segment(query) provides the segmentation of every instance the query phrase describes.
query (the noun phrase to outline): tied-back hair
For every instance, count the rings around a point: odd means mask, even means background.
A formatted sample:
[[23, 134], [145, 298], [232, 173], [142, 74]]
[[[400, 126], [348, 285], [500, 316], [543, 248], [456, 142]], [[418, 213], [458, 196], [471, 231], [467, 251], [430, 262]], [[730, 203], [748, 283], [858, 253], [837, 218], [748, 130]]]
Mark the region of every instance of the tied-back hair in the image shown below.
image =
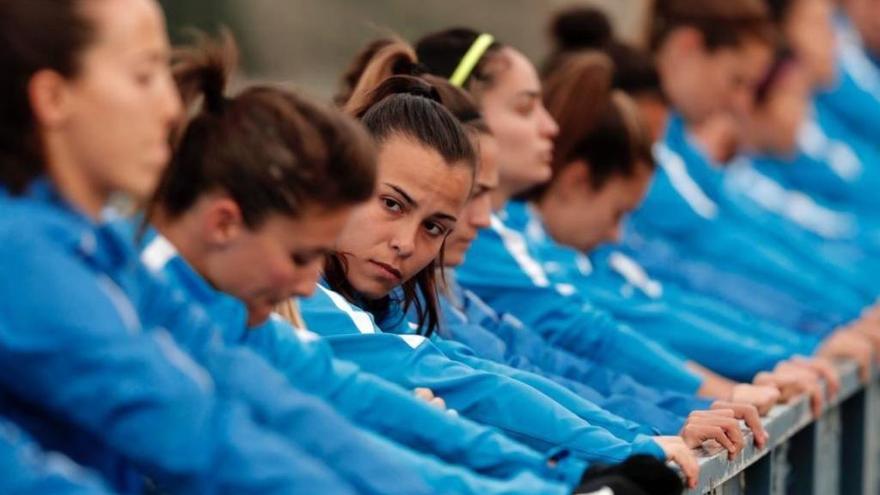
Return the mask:
[[[438, 153], [449, 166], [466, 166], [473, 172], [476, 166], [476, 153], [467, 133], [458, 119], [445, 106], [439, 90], [424, 78], [411, 75], [398, 75], [398, 71], [412, 74], [411, 68], [417, 66], [414, 52], [398, 39], [387, 43], [373, 43], [378, 49], [359, 72], [361, 76], [344, 106], [348, 113], [359, 118], [378, 145], [393, 136], [404, 136]], [[436, 267], [442, 264], [443, 248], [439, 256], [413, 277], [402, 284], [399, 296], [390, 295], [378, 300], [364, 301], [347, 280], [346, 253], [338, 253], [328, 256], [324, 278], [333, 289], [372, 313], [378, 321], [386, 320], [397, 306], [401, 308], [404, 315], [412, 309], [416, 314], [419, 333], [430, 336], [439, 324], [439, 303], [437, 295]]]
[[338, 111], [320, 106], [291, 91], [268, 86], [252, 86], [233, 96], [225, 95], [229, 76], [236, 66], [237, 52], [234, 41], [228, 33], [223, 33], [219, 39], [213, 40], [203, 36], [192, 47], [175, 52], [173, 71], [190, 116], [177, 135], [174, 154], [151, 204], [150, 212], [155, 214], [157, 209], [170, 218], [178, 217], [192, 207], [203, 194], [215, 191], [226, 192], [240, 207], [244, 222], [250, 228], [257, 228], [271, 213], [297, 217], [308, 206], [330, 209], [353, 205], [370, 198], [374, 187], [376, 174], [374, 145], [366, 132], [354, 120]]
[[[578, 161], [583, 162], [590, 170], [591, 187], [600, 189], [611, 177], [631, 177], [640, 166], [656, 167], [651, 150], [651, 137], [634, 101], [622, 91], [612, 89], [611, 64], [608, 58], [596, 52], [584, 52], [565, 58], [544, 80], [544, 92], [545, 104], [552, 117], [560, 123], [560, 131], [556, 139], [554, 156], [552, 164], [553, 180], [567, 167]], [[532, 191], [531, 197], [538, 199], [547, 191], [546, 187]]]
[[554, 48], [543, 64], [542, 73], [545, 77], [556, 69], [566, 57], [585, 51], [592, 50], [601, 52], [610, 58], [613, 63], [613, 87], [622, 90], [635, 98], [649, 97], [665, 103], [666, 98], [663, 92], [660, 78], [651, 54], [630, 44], [616, 39], [609, 17], [599, 8], [579, 6], [565, 9], [557, 13], [551, 20], [548, 31]]
[[376, 39], [369, 43], [362, 51], [357, 54], [340, 81], [340, 89], [334, 98], [334, 102], [355, 116], [362, 114], [365, 107], [369, 106], [370, 88], [376, 88], [385, 80], [393, 76], [411, 76], [421, 78], [434, 88], [437, 94], [431, 97], [439, 100], [467, 130], [479, 134], [491, 134], [475, 100], [464, 90], [451, 84], [446, 78], [427, 73], [427, 68], [419, 62], [415, 50], [403, 40], [394, 37]]
[[[423, 37], [415, 43], [415, 50], [420, 63], [429, 73], [448, 80], [459, 66], [465, 56], [482, 33], [469, 28], [457, 27], [432, 33]], [[483, 91], [491, 88], [495, 83], [500, 73], [507, 69], [509, 65], [509, 58], [502, 52], [506, 45], [494, 40], [479, 59], [474, 67], [461, 86], [478, 101]]]
[[0, 79], [0, 167], [0, 186], [13, 194], [21, 194], [32, 180], [45, 173], [46, 167], [43, 146], [28, 94], [28, 87], [33, 76], [41, 70], [52, 70], [66, 78], [76, 77], [80, 69], [80, 56], [95, 38], [95, 27], [84, 11], [82, 0], [37, 0], [17, 1], [0, 1], [0, 64], [3, 75]]

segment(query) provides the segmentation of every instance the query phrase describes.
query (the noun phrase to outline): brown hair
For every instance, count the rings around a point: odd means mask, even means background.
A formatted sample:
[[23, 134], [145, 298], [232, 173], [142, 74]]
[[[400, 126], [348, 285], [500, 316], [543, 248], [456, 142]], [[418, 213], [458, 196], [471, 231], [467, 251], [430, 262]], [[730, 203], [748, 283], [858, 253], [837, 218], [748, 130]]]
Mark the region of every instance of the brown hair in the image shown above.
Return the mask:
[[0, 82], [0, 150], [0, 185], [14, 194], [21, 193], [34, 178], [44, 173], [45, 167], [42, 145], [28, 95], [28, 88], [31, 78], [41, 70], [52, 70], [67, 78], [76, 77], [79, 67], [79, 57], [94, 39], [96, 28], [83, 12], [81, 0], [39, 0], [17, 1], [0, 1], [0, 68], [3, 72]]
[[340, 90], [334, 99], [337, 104], [343, 107], [350, 113], [357, 115], [363, 113], [363, 108], [369, 106], [371, 97], [369, 89], [378, 87], [382, 82], [392, 76], [403, 75], [418, 77], [424, 80], [436, 90], [439, 100], [467, 129], [480, 133], [490, 133], [475, 101], [466, 91], [451, 84], [444, 78], [426, 73], [426, 68], [418, 60], [415, 50], [404, 41], [398, 38], [382, 38], [370, 42], [354, 59], [340, 81]]
[[[556, 139], [552, 168], [554, 178], [573, 162], [581, 160], [590, 168], [591, 185], [598, 190], [613, 176], [631, 176], [641, 163], [653, 168], [655, 164], [651, 151], [651, 138], [634, 102], [622, 91], [611, 89], [611, 65], [606, 56], [593, 52], [584, 52], [567, 58], [545, 78], [544, 87], [545, 103], [549, 112], [560, 124], [560, 131]], [[534, 197], [540, 197], [547, 189], [543, 188], [532, 192]]]
[[[415, 49], [419, 60], [430, 73], [445, 79], [450, 78], [462, 60], [481, 33], [468, 28], [451, 28], [424, 36], [415, 43]], [[501, 71], [507, 68], [509, 62], [502, 50], [507, 46], [495, 40], [480, 58], [476, 65], [462, 85], [475, 98], [479, 99], [481, 92], [492, 87]]]
[[542, 73], [545, 76], [554, 70], [567, 56], [588, 50], [598, 50], [610, 58], [614, 65], [613, 86], [626, 92], [634, 97], [648, 96], [665, 102], [660, 78], [651, 54], [632, 45], [616, 39], [610, 21], [605, 13], [598, 8], [578, 6], [559, 11], [552, 19], [548, 29], [554, 48], [543, 64]]
[[653, 20], [650, 30], [650, 42], [653, 49], [659, 48], [670, 34], [679, 28], [688, 27], [695, 29], [701, 33], [705, 47], [711, 51], [721, 48], [740, 46], [746, 39], [754, 39], [769, 44], [775, 42], [775, 33], [769, 19], [766, 7], [762, 0], [656, 0]]
[[240, 206], [245, 224], [254, 229], [271, 213], [295, 216], [301, 214], [304, 207], [315, 204], [329, 208], [350, 205], [366, 200], [371, 196], [375, 181], [375, 150], [370, 138], [355, 121], [335, 110], [324, 108], [289, 91], [266, 86], [253, 86], [232, 97], [225, 96], [224, 91], [228, 77], [235, 65], [237, 51], [231, 37], [225, 33], [219, 40], [203, 39], [193, 47], [176, 52], [173, 70], [184, 101], [193, 109], [191, 118], [180, 136], [170, 165], [164, 174], [153, 201], [153, 210], [157, 207], [172, 218], [186, 212], [206, 191], [223, 190]]

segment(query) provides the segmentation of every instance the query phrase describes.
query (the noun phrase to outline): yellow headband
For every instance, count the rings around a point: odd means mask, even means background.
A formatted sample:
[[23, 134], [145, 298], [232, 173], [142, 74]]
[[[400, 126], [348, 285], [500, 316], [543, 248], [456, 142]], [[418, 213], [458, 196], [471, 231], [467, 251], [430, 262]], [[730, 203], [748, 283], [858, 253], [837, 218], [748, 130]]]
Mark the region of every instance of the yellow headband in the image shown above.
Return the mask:
[[490, 34], [484, 33], [477, 37], [477, 38], [463, 57], [455, 70], [449, 80], [451, 84], [458, 87], [462, 87], [480, 60], [494, 41], [494, 37]]

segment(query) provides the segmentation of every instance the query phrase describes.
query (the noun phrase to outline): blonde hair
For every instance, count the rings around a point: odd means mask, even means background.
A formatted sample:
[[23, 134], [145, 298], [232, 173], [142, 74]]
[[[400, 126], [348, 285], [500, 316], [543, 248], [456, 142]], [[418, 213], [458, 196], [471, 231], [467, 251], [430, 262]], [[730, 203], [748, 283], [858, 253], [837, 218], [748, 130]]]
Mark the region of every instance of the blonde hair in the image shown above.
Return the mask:
[[303, 318], [296, 298], [289, 298], [275, 306], [275, 313], [299, 330], [307, 330], [305, 322]]

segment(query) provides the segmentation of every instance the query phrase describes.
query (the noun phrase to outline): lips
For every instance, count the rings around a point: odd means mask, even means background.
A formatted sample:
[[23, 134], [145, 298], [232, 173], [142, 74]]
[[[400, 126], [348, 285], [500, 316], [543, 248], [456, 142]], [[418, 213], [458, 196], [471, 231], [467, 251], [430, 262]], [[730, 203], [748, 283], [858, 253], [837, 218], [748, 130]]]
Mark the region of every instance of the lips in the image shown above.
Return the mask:
[[395, 279], [397, 281], [402, 281], [402, 273], [397, 269], [390, 265], [373, 260], [369, 262], [378, 267], [391, 278]]

